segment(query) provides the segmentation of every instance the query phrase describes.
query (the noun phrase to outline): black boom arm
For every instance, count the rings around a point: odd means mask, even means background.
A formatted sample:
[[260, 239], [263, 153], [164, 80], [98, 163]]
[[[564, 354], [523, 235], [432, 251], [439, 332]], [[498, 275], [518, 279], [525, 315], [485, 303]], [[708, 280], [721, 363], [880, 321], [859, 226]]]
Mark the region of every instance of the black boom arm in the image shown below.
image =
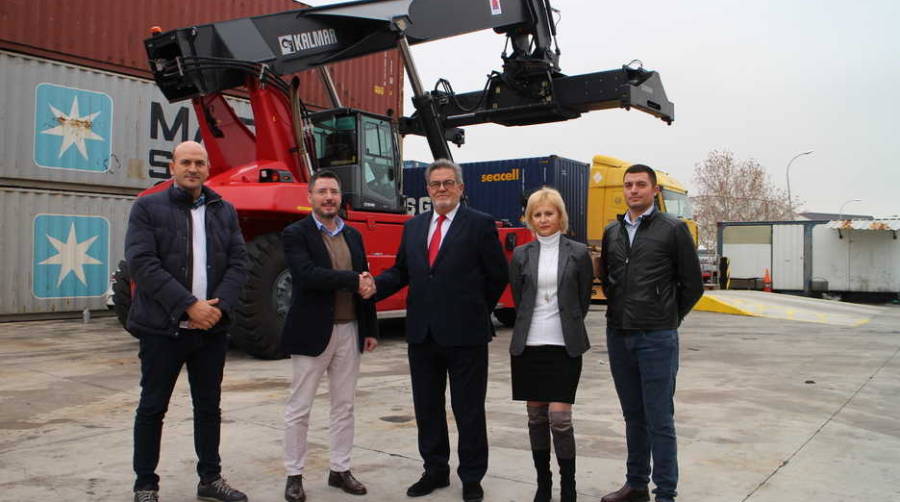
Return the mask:
[[515, 57], [544, 60], [555, 69], [557, 56], [549, 50], [552, 35], [547, 0], [504, 0], [493, 10], [491, 0], [364, 0], [296, 10], [177, 29], [156, 35], [144, 42], [154, 77], [165, 96], [172, 102], [243, 86], [248, 70], [262, 66], [278, 75], [284, 75], [323, 65], [397, 48], [398, 38], [404, 35], [410, 45], [427, 42], [484, 29], [509, 34], [513, 41]]
[[[401, 133], [426, 135], [434, 157], [452, 158], [446, 141], [462, 144], [464, 138], [460, 126], [491, 122], [507, 126], [545, 123], [572, 119], [587, 111], [614, 108], [636, 108], [670, 123], [674, 120], [674, 106], [667, 98], [658, 73], [630, 67], [576, 76], [563, 75], [558, 64], [559, 49], [554, 50], [555, 25], [549, 0], [362, 0], [183, 28], [157, 34], [145, 42], [153, 76], [165, 96], [171, 101], [195, 98], [246, 85], [248, 77], [287, 88], [280, 76], [394, 48], [401, 50], [413, 90], [416, 114], [400, 121]], [[507, 36], [511, 53], [503, 52], [503, 71], [493, 73], [483, 91], [456, 95], [445, 80], [442, 89], [424, 90], [408, 46], [490, 28]]]

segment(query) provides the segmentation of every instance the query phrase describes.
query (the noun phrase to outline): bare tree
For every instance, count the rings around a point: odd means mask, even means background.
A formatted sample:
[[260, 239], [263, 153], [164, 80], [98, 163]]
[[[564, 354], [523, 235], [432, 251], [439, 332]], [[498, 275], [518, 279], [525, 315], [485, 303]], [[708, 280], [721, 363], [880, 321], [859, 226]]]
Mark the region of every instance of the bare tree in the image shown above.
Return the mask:
[[[698, 225], [700, 245], [710, 249], [715, 248], [717, 222], [726, 221], [777, 221], [793, 219], [794, 215], [788, 202], [786, 192], [773, 185], [765, 169], [754, 159], [736, 160], [732, 152], [715, 150], [710, 152], [705, 160], [696, 164], [694, 172], [694, 184], [697, 194], [693, 198], [695, 219]], [[792, 207], [798, 206], [796, 201]]]

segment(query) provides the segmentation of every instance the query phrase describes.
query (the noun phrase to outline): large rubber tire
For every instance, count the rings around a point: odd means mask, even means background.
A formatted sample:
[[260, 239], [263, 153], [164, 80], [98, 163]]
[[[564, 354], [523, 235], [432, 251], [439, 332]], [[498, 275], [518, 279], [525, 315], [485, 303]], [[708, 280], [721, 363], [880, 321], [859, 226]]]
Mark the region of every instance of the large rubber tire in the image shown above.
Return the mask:
[[130, 274], [126, 262], [123, 260], [119, 262], [117, 270], [113, 273], [113, 282], [112, 286], [113, 296], [113, 309], [121, 326], [127, 330], [127, 321], [132, 299]]
[[508, 327], [513, 327], [515, 323], [516, 315], [516, 308], [501, 308], [493, 311], [495, 317], [503, 326]]
[[234, 311], [235, 321], [230, 332], [232, 341], [236, 347], [253, 356], [264, 359], [279, 359], [285, 357], [281, 349], [281, 336], [291, 297], [291, 276], [287, 268], [279, 235], [275, 233], [270, 233], [259, 236], [247, 244], [249, 261], [248, 277], [241, 294], [239, 303]]

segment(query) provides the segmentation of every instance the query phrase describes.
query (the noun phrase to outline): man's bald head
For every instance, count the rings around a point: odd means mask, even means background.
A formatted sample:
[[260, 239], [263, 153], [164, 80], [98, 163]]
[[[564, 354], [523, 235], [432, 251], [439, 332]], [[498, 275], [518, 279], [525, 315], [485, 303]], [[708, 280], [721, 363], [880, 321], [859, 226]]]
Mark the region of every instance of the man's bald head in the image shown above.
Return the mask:
[[207, 152], [205, 148], [201, 143], [194, 141], [189, 140], [178, 144], [173, 150], [172, 154], [173, 162], [181, 152], [195, 152], [199, 153], [202, 152], [202, 154], [208, 161], [208, 156]]
[[208, 155], [205, 148], [200, 143], [193, 141], [185, 141], [175, 147], [169, 166], [176, 185], [188, 192], [196, 199], [202, 193], [202, 186], [209, 176], [209, 170]]

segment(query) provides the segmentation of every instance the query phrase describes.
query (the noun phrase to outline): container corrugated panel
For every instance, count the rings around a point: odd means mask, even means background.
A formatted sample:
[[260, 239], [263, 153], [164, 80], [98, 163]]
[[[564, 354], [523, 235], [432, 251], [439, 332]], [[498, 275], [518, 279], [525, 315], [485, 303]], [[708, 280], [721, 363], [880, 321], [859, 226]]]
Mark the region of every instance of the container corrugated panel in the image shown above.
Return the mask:
[[4, 285], [0, 297], [0, 315], [18, 315], [75, 312], [85, 309], [98, 310], [106, 309], [104, 294], [108, 286], [110, 276], [124, 252], [124, 237], [133, 197], [12, 188], [0, 188], [0, 282]]
[[404, 161], [404, 167], [402, 175], [402, 182], [403, 192], [406, 202], [406, 213], [413, 215], [423, 213], [431, 210], [431, 201], [428, 195], [424, 180], [425, 167], [429, 164], [417, 161]]
[[[45, 188], [75, 189], [94, 192], [105, 192], [126, 189], [135, 192], [169, 177], [167, 164], [171, 150], [179, 141], [196, 138], [198, 129], [197, 119], [189, 103], [170, 104], [151, 81], [0, 51], [0, 107], [5, 115], [0, 135], [0, 177], [6, 185], [28, 185], [38, 181]], [[252, 123], [252, 113], [248, 101], [231, 99], [237, 115]]]
[[[160, 26], [165, 30], [270, 13], [299, 9], [304, 5], [287, 0], [196, 0], [186, 1], [164, 0], [149, 2], [110, 0], [32, 0], [3, 2], [0, 6], [0, 48], [88, 67], [96, 68], [150, 79], [146, 52], [143, 44], [151, 26]], [[402, 112], [402, 64], [398, 51], [388, 51], [331, 65], [333, 76], [344, 105], [382, 114], [392, 109], [396, 114]], [[331, 107], [317, 72], [310, 70], [300, 74], [302, 83], [301, 98], [312, 107]]]
[[[566, 204], [570, 222], [570, 231], [575, 239], [582, 242], [586, 240], [587, 218], [587, 193], [589, 164], [556, 156], [465, 163], [462, 164], [466, 195], [470, 206], [516, 226], [525, 226], [521, 220], [523, 195], [543, 186], [549, 186], [559, 190]], [[414, 214], [430, 210], [430, 200], [425, 189], [424, 176], [425, 167], [404, 168], [404, 193], [407, 198], [407, 211]]]
[[[403, 113], [403, 66], [400, 54], [396, 49], [348, 61], [327, 65], [340, 97], [342, 106], [364, 110], [396, 118]], [[317, 71], [308, 71], [300, 73], [301, 83], [301, 97], [310, 108], [315, 109], [332, 107]]]
[[304, 6], [289, 0], [160, 0], [149, 2], [130, 0], [17, 0], [3, 2], [0, 8], [0, 40], [5, 48], [80, 65], [148, 77], [148, 63], [143, 41], [150, 36], [150, 26], [159, 26], [166, 30], [244, 17], [298, 9]]
[[471, 206], [515, 226], [523, 226], [521, 219], [523, 193], [536, 186], [541, 186], [544, 182], [544, 166], [539, 164], [536, 159], [514, 159], [468, 163], [462, 164], [465, 183], [465, 192]]
[[559, 190], [566, 204], [569, 221], [570, 231], [575, 239], [581, 242], [587, 242], [588, 201], [587, 196], [589, 184], [590, 164], [558, 156], [550, 156], [540, 163], [546, 162], [546, 169], [547, 177], [543, 183]]

